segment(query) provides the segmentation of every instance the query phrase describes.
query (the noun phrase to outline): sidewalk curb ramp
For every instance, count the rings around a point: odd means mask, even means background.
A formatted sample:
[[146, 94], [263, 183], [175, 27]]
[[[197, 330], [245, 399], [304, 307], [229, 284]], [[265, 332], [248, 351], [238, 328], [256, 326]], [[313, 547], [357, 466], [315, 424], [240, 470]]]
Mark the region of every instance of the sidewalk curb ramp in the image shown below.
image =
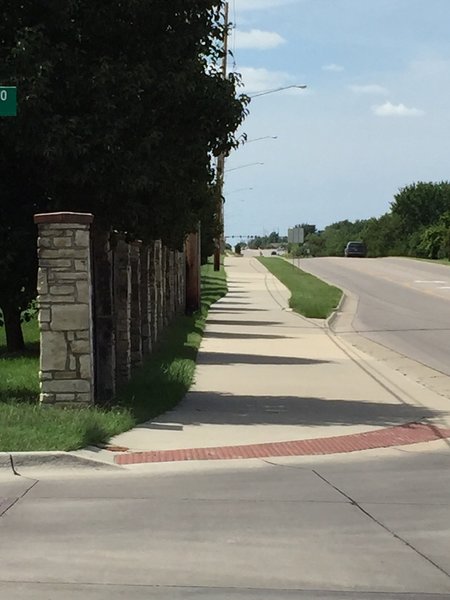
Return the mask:
[[81, 456], [73, 453], [60, 451], [45, 451], [40, 452], [0, 452], [0, 472], [4, 469], [14, 470], [18, 468], [25, 467], [66, 468], [80, 468], [117, 470], [121, 468], [110, 463], [104, 462]]

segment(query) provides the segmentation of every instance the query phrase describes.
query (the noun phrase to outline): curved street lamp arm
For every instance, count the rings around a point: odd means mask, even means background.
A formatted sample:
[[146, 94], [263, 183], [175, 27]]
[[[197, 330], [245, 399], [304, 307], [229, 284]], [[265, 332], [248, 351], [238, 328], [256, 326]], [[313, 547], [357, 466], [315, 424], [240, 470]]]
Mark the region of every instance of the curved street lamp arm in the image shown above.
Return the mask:
[[265, 95], [282, 91], [289, 89], [306, 89], [308, 85], [289, 85], [291, 86], [286, 86], [274, 89], [258, 92], [254, 94], [249, 94], [249, 98], [253, 98]]

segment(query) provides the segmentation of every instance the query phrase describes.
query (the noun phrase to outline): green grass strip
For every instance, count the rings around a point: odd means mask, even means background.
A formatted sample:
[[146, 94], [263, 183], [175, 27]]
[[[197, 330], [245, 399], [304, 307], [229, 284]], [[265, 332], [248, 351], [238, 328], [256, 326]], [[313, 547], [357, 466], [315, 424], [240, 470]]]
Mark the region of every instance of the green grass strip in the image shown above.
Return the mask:
[[301, 270], [282, 258], [268, 257], [258, 257], [259, 261], [290, 290], [291, 294], [289, 305], [294, 311], [308, 318], [317, 318], [324, 319], [328, 317], [338, 305], [342, 295], [342, 291], [335, 287], [329, 285], [312, 275]]
[[202, 266], [202, 309], [192, 316], [179, 316], [168, 328], [163, 339], [141, 368], [135, 371], [129, 383], [119, 391], [115, 402], [108, 408], [96, 408], [64, 409], [52, 406], [40, 406], [37, 400], [38, 390], [38, 361], [36, 341], [36, 324], [27, 324], [24, 329], [27, 340], [31, 345], [25, 356], [8, 355], [0, 337], [0, 451], [75, 450], [85, 446], [107, 442], [110, 437], [127, 430], [139, 423], [152, 418], [172, 408], [181, 400], [192, 384], [194, 379], [197, 352], [200, 345], [209, 307], [227, 292], [225, 271], [214, 272], [212, 264]]

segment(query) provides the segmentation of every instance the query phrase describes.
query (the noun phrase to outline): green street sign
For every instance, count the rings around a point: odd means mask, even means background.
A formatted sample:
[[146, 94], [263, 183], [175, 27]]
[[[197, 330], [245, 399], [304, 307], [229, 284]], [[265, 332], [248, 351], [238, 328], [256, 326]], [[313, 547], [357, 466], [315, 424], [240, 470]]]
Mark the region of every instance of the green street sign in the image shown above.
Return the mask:
[[17, 88], [10, 86], [0, 86], [0, 117], [5, 116], [17, 116]]

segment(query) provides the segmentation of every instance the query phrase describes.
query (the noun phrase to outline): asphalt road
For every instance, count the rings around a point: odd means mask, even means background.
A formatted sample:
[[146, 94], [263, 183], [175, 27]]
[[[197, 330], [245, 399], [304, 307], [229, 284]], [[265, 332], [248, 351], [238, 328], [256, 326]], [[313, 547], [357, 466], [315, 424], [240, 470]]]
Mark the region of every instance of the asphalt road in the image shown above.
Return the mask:
[[18, 477], [4, 471], [0, 476], [1, 495], [11, 499], [0, 505], [0, 598], [11, 600], [96, 600], [191, 599], [285, 600], [289, 599], [358, 600], [438, 600], [450, 597], [450, 452], [443, 441], [436, 451], [389, 450], [376, 453], [310, 459], [273, 459], [271, 464], [259, 460], [201, 467], [193, 465], [154, 466], [151, 471], [43, 474]]
[[356, 295], [358, 299], [356, 314], [351, 324], [351, 330], [368, 338], [446, 375], [450, 375], [450, 267], [432, 263], [399, 258], [368, 259], [346, 258], [314, 258], [299, 260], [301, 268]]

